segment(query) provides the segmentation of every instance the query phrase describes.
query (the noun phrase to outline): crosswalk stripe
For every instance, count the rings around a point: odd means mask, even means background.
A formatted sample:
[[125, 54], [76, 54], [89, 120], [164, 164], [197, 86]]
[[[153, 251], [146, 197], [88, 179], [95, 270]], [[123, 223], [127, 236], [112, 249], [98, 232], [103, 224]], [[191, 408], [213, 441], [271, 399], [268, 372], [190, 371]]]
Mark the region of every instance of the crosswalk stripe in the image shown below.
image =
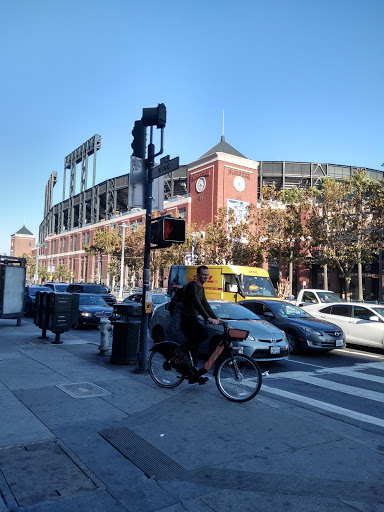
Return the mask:
[[384, 384], [384, 377], [376, 376], [378, 375], [365, 374], [361, 372], [361, 369], [355, 368], [339, 368], [335, 369], [331, 367], [330, 369], [322, 370], [315, 373], [324, 375], [329, 374], [334, 374], [343, 375], [351, 377], [358, 379], [369, 381], [377, 383]]
[[377, 392], [356, 387], [335, 382], [329, 380], [325, 380], [320, 378], [309, 375], [303, 375], [293, 379], [313, 385], [325, 388], [329, 390], [336, 391], [367, 399], [372, 400], [379, 402], [384, 403], [384, 394]]
[[263, 384], [262, 391], [277, 396], [283, 397], [307, 404], [317, 408], [331, 412], [377, 426], [384, 427], [384, 420], [375, 417], [360, 413], [347, 409], [300, 395], [276, 388], [272, 388]]

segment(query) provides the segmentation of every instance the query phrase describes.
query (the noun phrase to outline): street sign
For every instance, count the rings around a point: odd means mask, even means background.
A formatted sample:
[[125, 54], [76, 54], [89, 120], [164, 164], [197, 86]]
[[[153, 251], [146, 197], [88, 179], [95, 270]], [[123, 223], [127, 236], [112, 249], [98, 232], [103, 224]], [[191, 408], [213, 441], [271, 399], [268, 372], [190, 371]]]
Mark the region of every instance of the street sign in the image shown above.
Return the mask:
[[159, 177], [175, 170], [179, 168], [179, 157], [174, 158], [153, 168], [151, 174], [151, 179], [153, 180]]

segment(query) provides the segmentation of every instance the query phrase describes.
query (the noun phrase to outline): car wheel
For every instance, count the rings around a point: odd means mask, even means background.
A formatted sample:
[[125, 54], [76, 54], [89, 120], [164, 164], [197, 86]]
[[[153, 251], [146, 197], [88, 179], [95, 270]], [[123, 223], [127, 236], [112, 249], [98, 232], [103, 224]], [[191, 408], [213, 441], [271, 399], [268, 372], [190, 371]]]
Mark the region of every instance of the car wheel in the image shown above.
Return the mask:
[[296, 353], [296, 354], [300, 352], [300, 348], [298, 340], [295, 334], [291, 333], [292, 332], [287, 332], [286, 334], [288, 342], [289, 348], [289, 352], [293, 354]]
[[159, 343], [165, 340], [164, 332], [161, 326], [155, 326], [152, 333], [152, 337], [155, 343]]

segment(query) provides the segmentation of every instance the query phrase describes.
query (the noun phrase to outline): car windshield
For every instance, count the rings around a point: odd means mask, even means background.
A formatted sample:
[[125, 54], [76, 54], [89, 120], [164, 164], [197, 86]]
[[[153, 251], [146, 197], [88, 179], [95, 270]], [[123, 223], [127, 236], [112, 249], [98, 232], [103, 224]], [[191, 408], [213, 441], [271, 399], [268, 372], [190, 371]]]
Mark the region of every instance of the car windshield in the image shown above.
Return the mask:
[[271, 282], [268, 277], [254, 276], [248, 276], [244, 275], [243, 287], [245, 294], [245, 296], [250, 297], [257, 296], [272, 297], [276, 297], [276, 295]]
[[323, 291], [325, 292], [317, 292], [320, 302], [324, 303], [343, 302], [343, 300], [337, 296], [334, 292], [327, 292]]
[[384, 318], [384, 306], [374, 306], [376, 307], [372, 307], [372, 308], [375, 312], [376, 313], [382, 317]]
[[79, 298], [79, 304], [82, 305], [94, 305], [107, 306], [107, 305], [103, 298], [97, 295], [80, 295]]
[[61, 284], [55, 284], [54, 289], [61, 292], [65, 292], [68, 287], [68, 284], [64, 284], [65, 283]]
[[282, 318], [307, 318], [312, 316], [303, 309], [293, 305], [287, 303], [281, 302], [282, 303], [267, 304], [270, 309], [278, 316]]
[[233, 303], [229, 303], [209, 302], [212, 309], [216, 316], [225, 320], [259, 320], [260, 318], [254, 313], [240, 305]]
[[152, 302], [155, 304], [162, 304], [166, 302], [168, 302], [168, 297], [165, 295], [153, 295], [152, 298]]
[[84, 290], [85, 290], [90, 293], [103, 293], [107, 294], [108, 292], [106, 288], [102, 285], [97, 285], [99, 284], [92, 285], [92, 284], [90, 285], [84, 285]]
[[28, 294], [31, 295], [36, 295], [37, 291], [45, 292], [49, 292], [50, 290], [49, 288], [45, 287], [30, 287], [28, 290]]

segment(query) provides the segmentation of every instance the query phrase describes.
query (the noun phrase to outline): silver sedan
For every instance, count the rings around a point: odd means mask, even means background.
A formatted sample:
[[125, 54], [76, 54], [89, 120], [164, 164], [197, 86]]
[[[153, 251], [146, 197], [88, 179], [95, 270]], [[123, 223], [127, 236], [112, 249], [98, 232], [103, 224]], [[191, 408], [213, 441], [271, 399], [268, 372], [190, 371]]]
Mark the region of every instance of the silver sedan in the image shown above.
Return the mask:
[[[289, 352], [287, 339], [285, 333], [268, 322], [262, 320], [254, 313], [235, 303], [223, 300], [217, 300], [215, 301], [209, 301], [211, 307], [217, 317], [228, 321], [230, 327], [241, 329], [249, 331], [249, 336], [243, 342], [234, 342], [234, 346], [240, 347], [244, 354], [252, 357], [256, 360], [260, 361], [285, 359], [289, 357]], [[161, 305], [154, 312], [149, 324], [150, 334], [155, 342], [167, 340], [172, 340], [181, 344], [185, 341], [183, 333], [179, 330], [177, 336], [170, 335], [171, 317], [166, 305]], [[202, 354], [209, 355], [213, 352], [218, 343], [223, 330], [221, 325], [205, 324], [203, 319], [200, 315], [198, 320], [206, 326], [209, 332], [208, 338], [200, 345], [199, 350]]]

